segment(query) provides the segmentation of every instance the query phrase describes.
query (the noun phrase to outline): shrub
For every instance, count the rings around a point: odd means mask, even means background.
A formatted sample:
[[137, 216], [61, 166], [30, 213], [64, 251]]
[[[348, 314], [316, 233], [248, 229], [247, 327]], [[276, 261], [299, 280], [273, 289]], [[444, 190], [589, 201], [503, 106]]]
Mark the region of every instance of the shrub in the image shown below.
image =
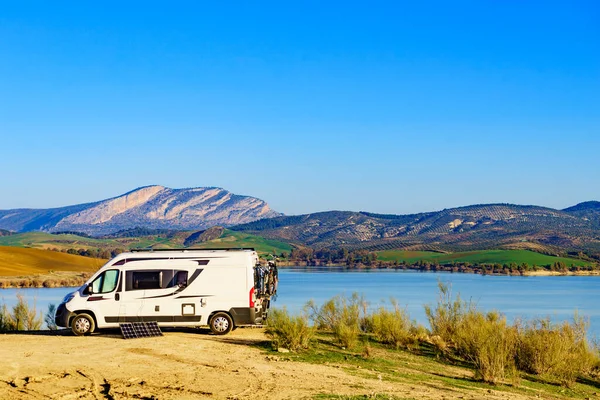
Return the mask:
[[367, 339], [366, 341], [363, 342], [363, 349], [362, 356], [364, 359], [368, 359], [371, 358], [372, 354], [372, 349], [370, 344]]
[[408, 314], [404, 310], [400, 309], [396, 300], [391, 299], [393, 310], [389, 310], [384, 307], [380, 307], [377, 311], [371, 314], [369, 319], [372, 326], [372, 331], [379, 342], [394, 346], [397, 349], [403, 346], [409, 346], [416, 343], [415, 337], [411, 332], [413, 325], [409, 318]]
[[308, 319], [305, 315], [294, 316], [290, 316], [284, 307], [282, 310], [274, 309], [270, 313], [267, 322], [267, 326], [265, 331], [266, 335], [272, 339], [273, 346], [278, 349], [280, 347], [295, 351], [306, 349], [310, 348], [310, 343], [315, 331], [313, 327], [309, 326]]
[[8, 312], [7, 308], [5, 304], [0, 305], [0, 332], [4, 332], [8, 330]]
[[49, 330], [57, 330], [57, 326], [55, 322], [55, 318], [56, 306], [55, 304], [48, 304], [48, 308], [44, 318], [44, 321]]
[[351, 348], [356, 346], [361, 332], [361, 309], [365, 308], [363, 299], [355, 292], [350, 299], [341, 296], [337, 296], [331, 299], [318, 308], [313, 301], [308, 302], [305, 308], [310, 312], [312, 320], [317, 328], [333, 332], [336, 339], [340, 345], [346, 348]]
[[438, 281], [439, 295], [437, 304], [434, 309], [429, 305], [425, 305], [425, 312], [431, 328], [431, 334], [439, 336], [446, 343], [450, 346], [456, 344], [456, 334], [466, 314], [475, 311], [475, 304], [463, 301], [458, 294], [453, 300], [450, 286]]
[[490, 383], [496, 383], [515, 371], [515, 357], [517, 338], [517, 330], [513, 327], [506, 325], [506, 318], [495, 312], [484, 314], [476, 310], [472, 310], [463, 315], [456, 329], [454, 338], [457, 353], [464, 358], [474, 364], [477, 376], [484, 381]]
[[495, 312], [484, 314], [476, 309], [473, 303], [463, 301], [458, 294], [454, 299], [449, 286], [438, 282], [439, 292], [439, 298], [436, 307], [426, 306], [425, 311], [430, 324], [433, 344], [437, 349], [439, 354], [447, 355], [451, 352], [475, 365], [476, 375], [486, 382], [495, 383], [504, 378], [515, 369], [514, 361], [516, 348], [517, 336], [516, 329], [507, 325], [504, 317]]
[[572, 385], [580, 374], [591, 372], [597, 361], [597, 354], [589, 345], [587, 339], [587, 322], [576, 314], [572, 322], [566, 321], [560, 324], [553, 325], [548, 318], [535, 320], [520, 328], [519, 343], [517, 354], [518, 367], [527, 372], [544, 376], [566, 386]]
[[38, 314], [36, 309], [35, 302], [31, 309], [22, 294], [17, 294], [17, 304], [12, 309], [12, 313], [8, 311], [6, 305], [3, 305], [0, 310], [2, 315], [1, 319], [1, 323], [3, 330], [11, 331], [20, 330], [39, 330], [42, 325], [42, 318], [41, 313]]
[[438, 335], [435, 335], [430, 337], [429, 341], [434, 347], [436, 353], [436, 357], [444, 356], [445, 358], [450, 353], [450, 349], [447, 342], [442, 338]]

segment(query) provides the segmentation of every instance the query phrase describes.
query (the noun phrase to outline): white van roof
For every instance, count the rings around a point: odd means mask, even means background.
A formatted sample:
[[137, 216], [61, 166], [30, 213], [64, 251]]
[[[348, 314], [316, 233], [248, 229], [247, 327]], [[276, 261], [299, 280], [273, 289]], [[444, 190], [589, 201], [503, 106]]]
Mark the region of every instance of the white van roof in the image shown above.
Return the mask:
[[220, 265], [234, 263], [243, 263], [242, 265], [249, 262], [253, 265], [258, 259], [258, 255], [254, 249], [246, 248], [241, 249], [182, 249], [138, 250], [136, 249], [129, 252], [121, 253], [110, 260], [101, 268], [103, 269], [112, 266], [123, 265], [130, 262], [145, 260], [145, 259], [152, 260], [187, 259], [193, 258], [204, 259], [204, 263], [198, 265], [204, 265], [208, 264], [208, 259], [212, 260], [211, 265]]

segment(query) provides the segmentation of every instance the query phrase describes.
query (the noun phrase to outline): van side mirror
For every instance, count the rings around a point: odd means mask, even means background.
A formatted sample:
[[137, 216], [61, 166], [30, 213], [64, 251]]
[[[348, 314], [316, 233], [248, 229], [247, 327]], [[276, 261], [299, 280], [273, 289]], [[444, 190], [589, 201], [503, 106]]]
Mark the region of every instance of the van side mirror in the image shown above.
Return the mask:
[[83, 294], [89, 295], [93, 294], [93, 289], [91, 284], [90, 284], [84, 289]]

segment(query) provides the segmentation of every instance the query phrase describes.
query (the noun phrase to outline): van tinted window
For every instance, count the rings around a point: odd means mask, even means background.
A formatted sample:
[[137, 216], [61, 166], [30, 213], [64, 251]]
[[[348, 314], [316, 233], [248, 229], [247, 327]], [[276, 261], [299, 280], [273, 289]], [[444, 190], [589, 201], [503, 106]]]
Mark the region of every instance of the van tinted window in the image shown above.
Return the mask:
[[157, 289], [161, 288], [161, 272], [163, 272], [159, 270], [157, 271], [131, 271], [127, 273], [128, 282], [127, 286], [127, 290], [138, 290], [153, 289]]
[[176, 287], [182, 288], [187, 286], [188, 282], [188, 272], [184, 270], [178, 270], [167, 269], [163, 270], [128, 271], [126, 271], [126, 291], [136, 290], [161, 289]]

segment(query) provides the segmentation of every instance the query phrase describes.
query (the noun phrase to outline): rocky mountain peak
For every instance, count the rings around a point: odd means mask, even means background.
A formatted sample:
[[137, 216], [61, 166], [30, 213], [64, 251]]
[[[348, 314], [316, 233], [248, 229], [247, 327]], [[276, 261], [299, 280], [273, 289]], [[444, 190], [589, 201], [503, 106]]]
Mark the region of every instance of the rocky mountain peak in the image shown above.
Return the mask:
[[159, 185], [151, 185], [138, 188], [119, 196], [93, 203], [46, 210], [12, 210], [0, 211], [0, 228], [16, 231], [41, 230], [48, 231], [76, 231], [94, 235], [106, 234], [136, 227], [195, 230], [208, 228], [215, 225], [228, 226], [249, 222], [259, 219], [282, 215], [270, 208], [268, 204], [261, 199], [233, 194], [225, 189], [212, 187], [201, 187], [174, 189]]

